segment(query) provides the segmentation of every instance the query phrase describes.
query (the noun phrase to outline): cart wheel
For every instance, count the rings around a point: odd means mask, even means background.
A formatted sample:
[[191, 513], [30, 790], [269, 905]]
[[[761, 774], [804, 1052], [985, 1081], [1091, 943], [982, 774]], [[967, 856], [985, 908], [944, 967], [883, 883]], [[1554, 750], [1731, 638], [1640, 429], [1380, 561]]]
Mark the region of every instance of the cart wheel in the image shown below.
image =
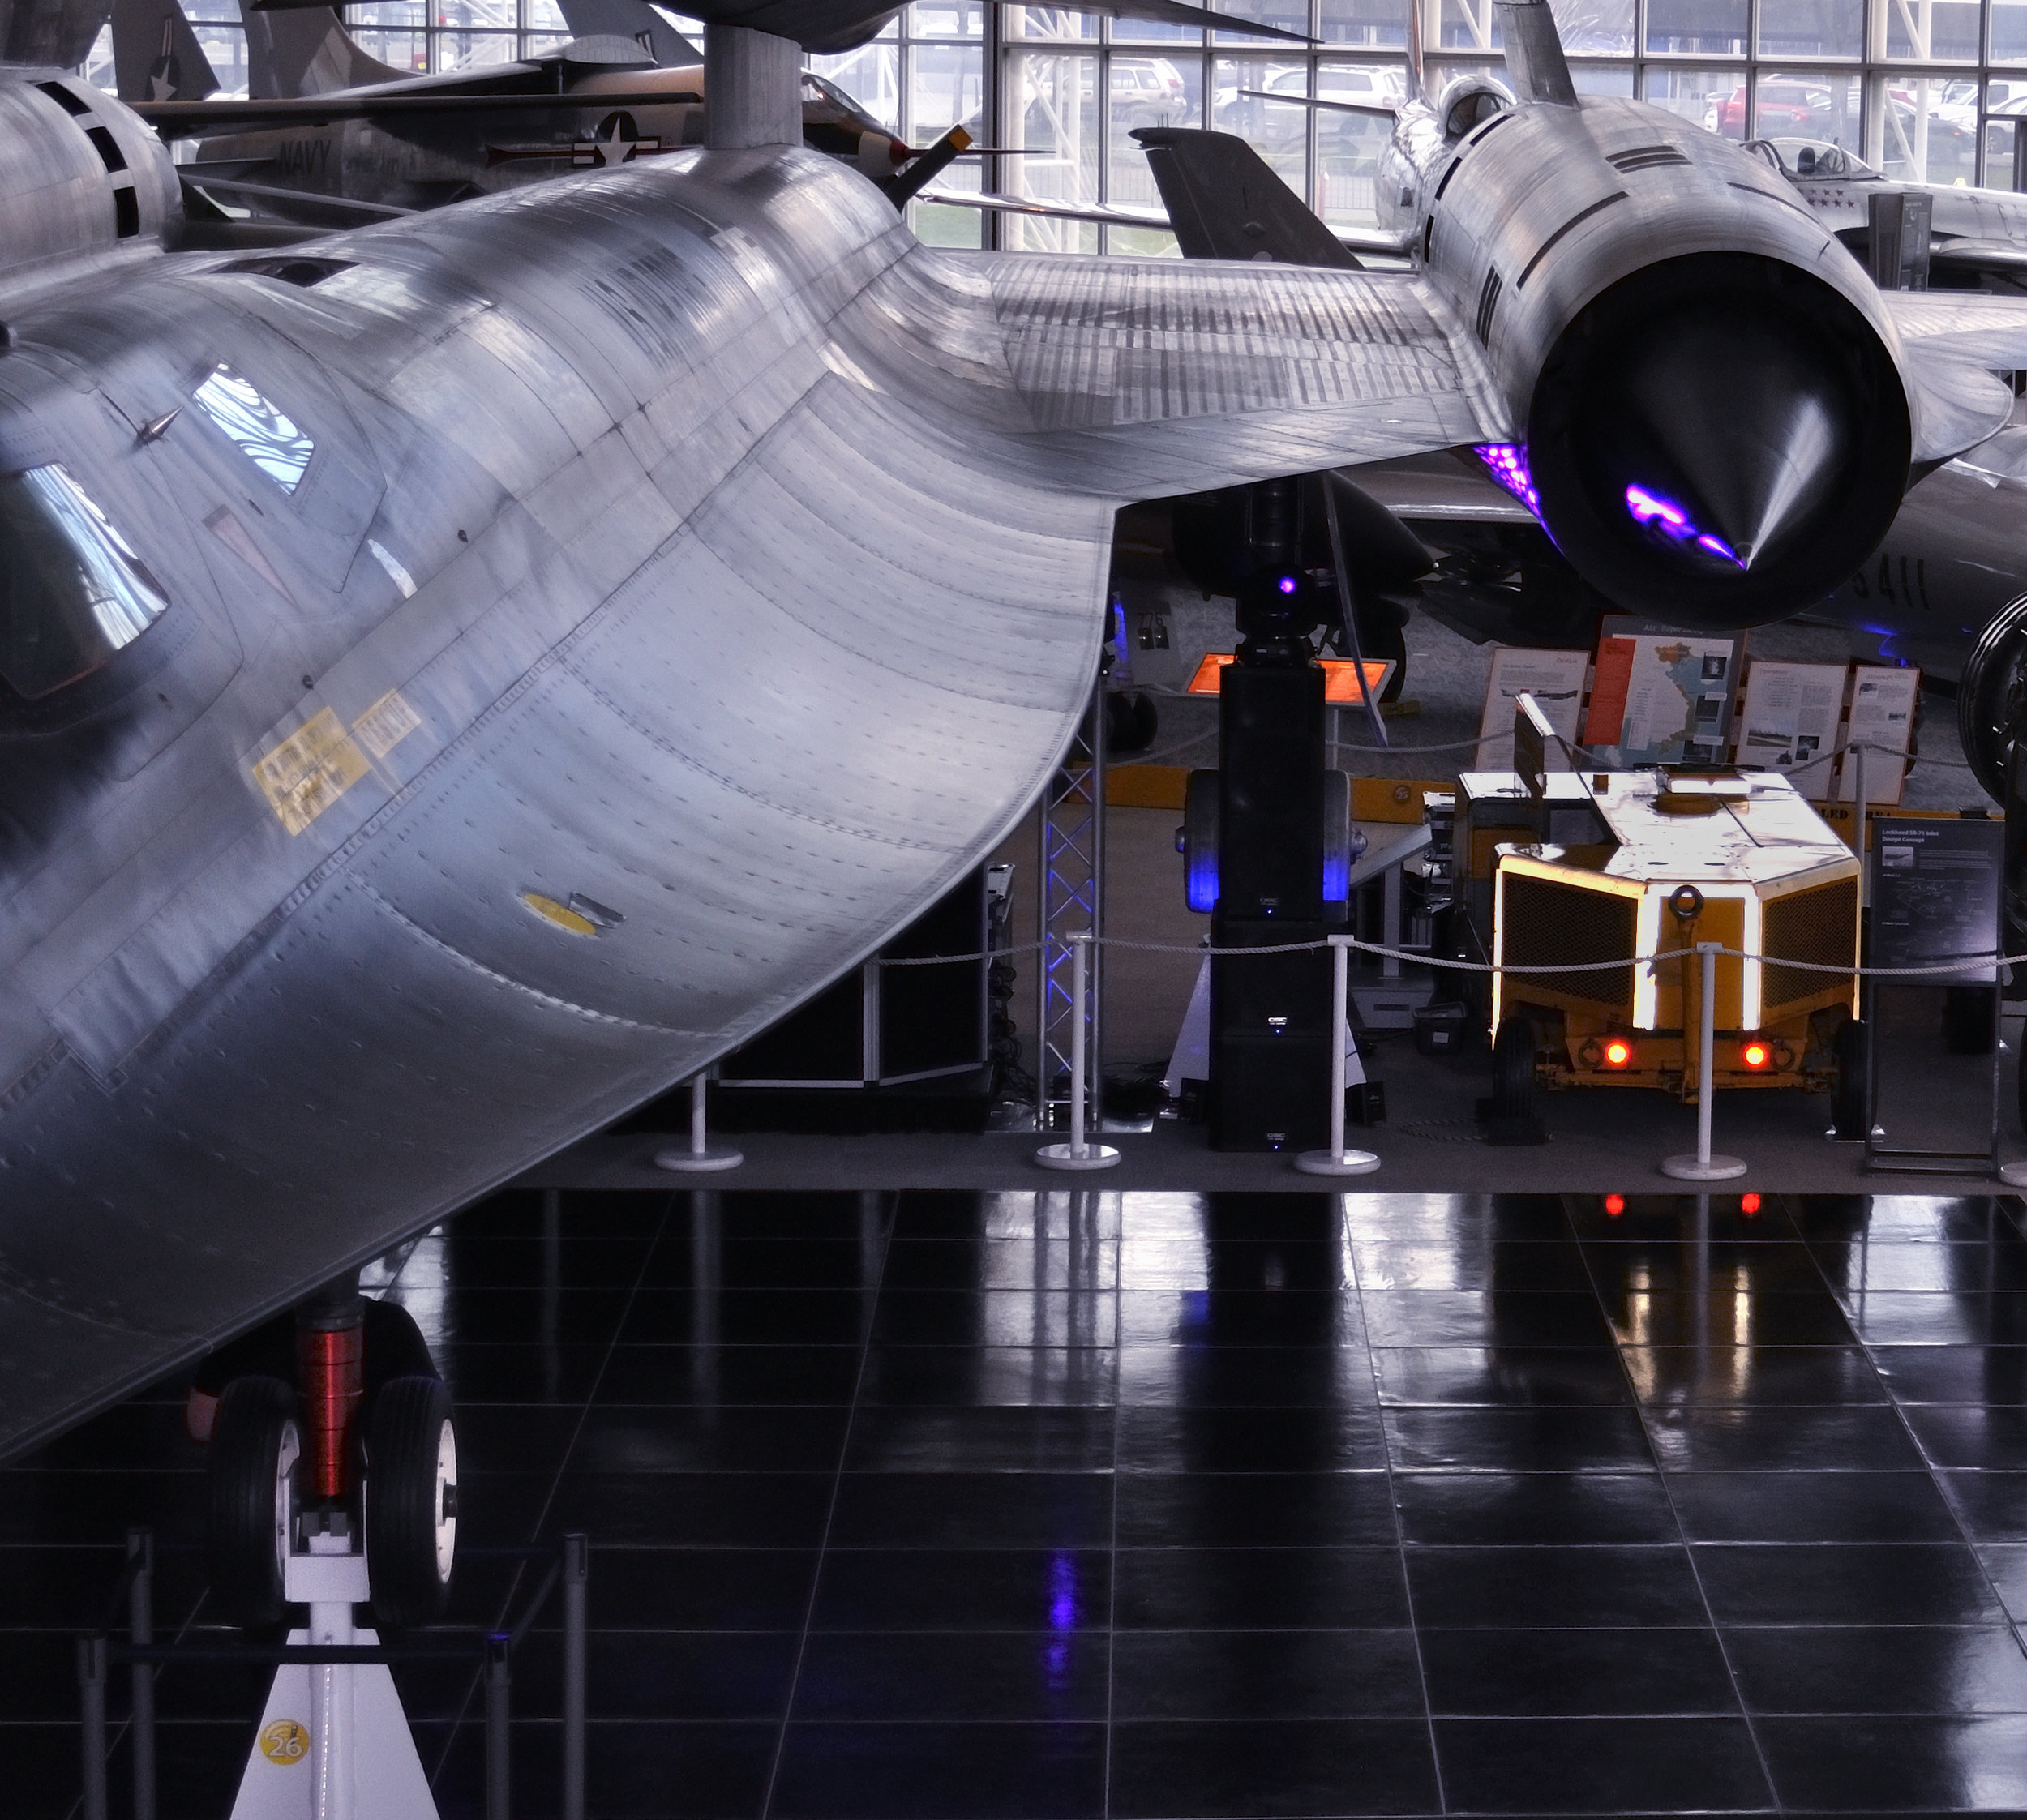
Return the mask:
[[216, 1408], [208, 1477], [210, 1587], [221, 1617], [246, 1627], [272, 1624], [285, 1609], [285, 1570], [295, 1507], [295, 1469], [302, 1448], [294, 1394], [285, 1381], [272, 1377], [248, 1375], [227, 1384]]
[[1536, 1077], [1536, 1036], [1531, 1019], [1517, 1013], [1502, 1019], [1496, 1034], [1493, 1050], [1493, 1079], [1491, 1112], [1497, 1120], [1526, 1121], [1532, 1118]]
[[365, 1483], [365, 1529], [372, 1605], [381, 1624], [396, 1628], [432, 1621], [443, 1611], [453, 1563], [457, 1522], [457, 1470], [454, 1419], [450, 1395], [439, 1379], [418, 1375], [394, 1378], [383, 1386], [375, 1400], [368, 1445], [369, 1471]]
[[1871, 1111], [1866, 1102], [1866, 1079], [1870, 1038], [1869, 1027], [1861, 1021], [1851, 1018], [1839, 1027], [1833, 1040], [1832, 1051], [1838, 1074], [1832, 1097], [1834, 1134], [1841, 1140], [1862, 1141], [1870, 1135]]
[[1946, 987], [1943, 1021], [1945, 1045], [1950, 1053], [1970, 1056], [1990, 1055], [1993, 1044], [1993, 1020], [1995, 987], [1978, 985], [1953, 985]]

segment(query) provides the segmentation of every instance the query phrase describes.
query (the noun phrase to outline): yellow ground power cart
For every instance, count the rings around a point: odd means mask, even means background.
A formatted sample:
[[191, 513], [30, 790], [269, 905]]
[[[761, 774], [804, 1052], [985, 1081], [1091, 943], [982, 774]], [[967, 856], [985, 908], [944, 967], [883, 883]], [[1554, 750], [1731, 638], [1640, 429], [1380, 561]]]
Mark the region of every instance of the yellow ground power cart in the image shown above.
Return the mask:
[[1456, 902], [1468, 927], [1465, 950], [1508, 966], [1602, 964], [1569, 974], [1497, 976], [1481, 1005], [1493, 1040], [1495, 1120], [1529, 1120], [1534, 1087], [1643, 1086], [1692, 1100], [1698, 1092], [1702, 941], [1766, 957], [1717, 961], [1715, 1066], [1718, 1089], [1793, 1088], [1862, 1093], [1863, 1060], [1856, 974], [1806, 970], [1784, 961], [1856, 967], [1859, 946], [1859, 862], [1783, 776], [1763, 772], [1588, 771], [1524, 776], [1512, 773], [1467, 773], [1459, 780], [1453, 828]]

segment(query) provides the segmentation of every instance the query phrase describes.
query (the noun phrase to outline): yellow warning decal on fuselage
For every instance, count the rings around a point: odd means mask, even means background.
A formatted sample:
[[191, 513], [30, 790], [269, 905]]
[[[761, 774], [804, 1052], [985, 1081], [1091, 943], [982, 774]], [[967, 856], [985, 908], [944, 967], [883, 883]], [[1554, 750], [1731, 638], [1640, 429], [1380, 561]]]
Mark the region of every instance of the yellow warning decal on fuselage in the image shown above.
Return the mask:
[[385, 759], [400, 741], [422, 725], [420, 716], [397, 690], [390, 690], [376, 700], [352, 724], [352, 732], [375, 759]]
[[324, 708], [294, 733], [254, 762], [251, 768], [254, 779], [290, 835], [301, 833], [355, 783], [371, 772], [370, 763], [330, 709]]
[[285, 1766], [306, 1760], [310, 1750], [310, 1736], [306, 1728], [296, 1720], [283, 1718], [270, 1723], [259, 1734], [259, 1746], [263, 1755], [270, 1761]]

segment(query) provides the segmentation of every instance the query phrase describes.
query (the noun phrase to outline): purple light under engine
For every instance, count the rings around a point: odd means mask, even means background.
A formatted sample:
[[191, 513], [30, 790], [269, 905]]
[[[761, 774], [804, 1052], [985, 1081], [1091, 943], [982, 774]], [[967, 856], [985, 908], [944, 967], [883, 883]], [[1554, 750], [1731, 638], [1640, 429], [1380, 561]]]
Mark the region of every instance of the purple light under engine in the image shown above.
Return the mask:
[[1700, 532], [1685, 511], [1675, 503], [1637, 486], [1628, 485], [1624, 496], [1628, 512], [1642, 527], [1656, 529], [1675, 542], [1693, 545], [1743, 568], [1746, 565], [1731, 547], [1715, 534]]
[[1498, 483], [1539, 517], [1540, 506], [1539, 496], [1532, 483], [1525, 445], [1504, 443], [1476, 445], [1473, 451]]

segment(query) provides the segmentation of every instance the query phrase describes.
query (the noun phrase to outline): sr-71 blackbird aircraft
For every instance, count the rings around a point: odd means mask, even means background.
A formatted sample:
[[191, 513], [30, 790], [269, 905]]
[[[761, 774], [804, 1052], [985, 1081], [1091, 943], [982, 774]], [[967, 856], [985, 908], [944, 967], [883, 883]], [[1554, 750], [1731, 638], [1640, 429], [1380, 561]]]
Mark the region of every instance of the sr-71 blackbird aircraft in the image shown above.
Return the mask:
[[1650, 106], [1575, 96], [1545, 4], [1504, 8], [1519, 106], [1484, 118], [1481, 83], [1406, 106], [1386, 175], [1413, 254], [1408, 272], [941, 251], [921, 246], [866, 178], [797, 144], [800, 47], [848, 45], [877, 28], [877, 0], [709, 0], [712, 144], [324, 238], [276, 255], [164, 255], [180, 193], [167, 153], [133, 112], [56, 70], [1, 77], [0, 534], [6, 541], [0, 638], [0, 1450], [11, 1453], [283, 1308], [696, 1071], [859, 961], [978, 861], [1021, 816], [1071, 739], [1097, 667], [1112, 520], [1121, 504], [1461, 446], [1505, 447], [1548, 529], [1587, 582], [1684, 623], [1734, 624], [1834, 586], [1877, 546], [1913, 471], [1973, 447], [2004, 422], [2027, 352], [2027, 302], [1882, 294], [1763, 162]]

